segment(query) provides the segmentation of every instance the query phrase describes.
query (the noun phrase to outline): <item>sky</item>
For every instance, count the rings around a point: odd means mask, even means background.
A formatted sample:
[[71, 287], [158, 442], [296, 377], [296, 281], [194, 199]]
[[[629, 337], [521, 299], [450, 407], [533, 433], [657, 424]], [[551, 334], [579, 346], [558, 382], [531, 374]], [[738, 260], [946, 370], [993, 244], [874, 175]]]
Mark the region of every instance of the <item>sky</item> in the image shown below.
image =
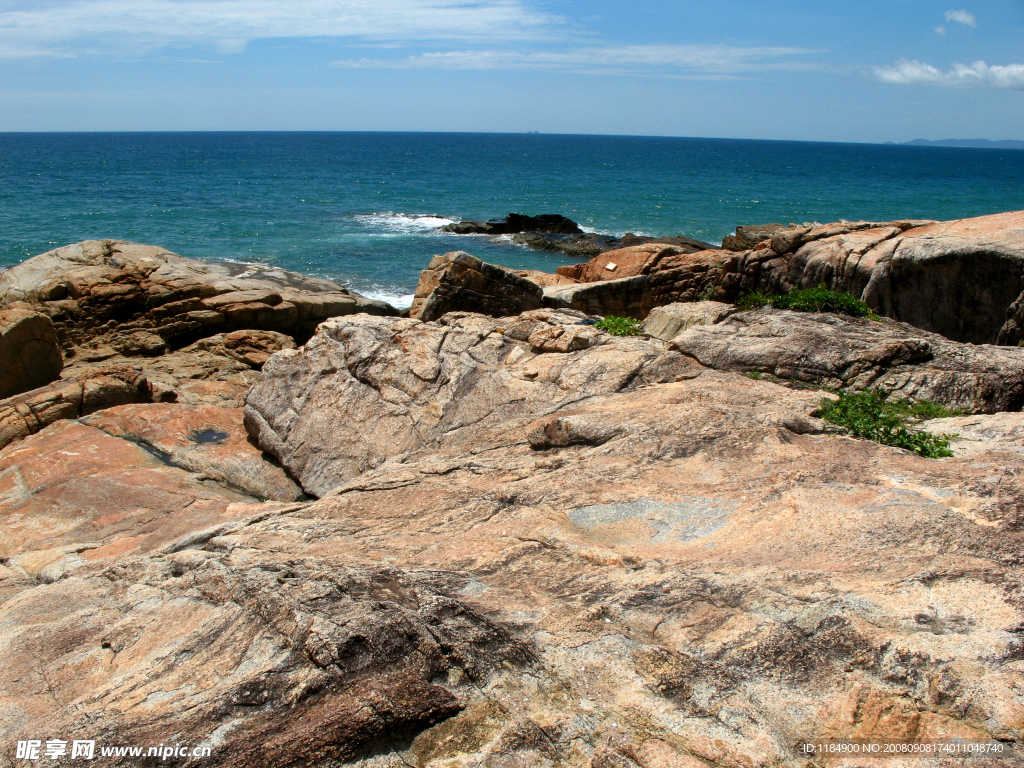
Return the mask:
[[863, 142], [953, 138], [1024, 139], [1024, 0], [881, 1], [719, 0], [713, 3], [684, 0], [65, 0], [0, 0], [0, 131], [281, 130], [457, 131], [615, 134]]

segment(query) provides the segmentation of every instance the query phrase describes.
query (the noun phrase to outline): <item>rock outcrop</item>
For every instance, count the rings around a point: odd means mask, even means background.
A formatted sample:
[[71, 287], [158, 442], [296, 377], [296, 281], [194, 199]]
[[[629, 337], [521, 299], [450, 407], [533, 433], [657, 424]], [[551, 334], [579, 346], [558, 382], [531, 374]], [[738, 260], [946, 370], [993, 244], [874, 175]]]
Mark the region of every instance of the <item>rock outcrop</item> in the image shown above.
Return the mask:
[[37, 432], [56, 421], [76, 418], [98, 410], [128, 403], [148, 402], [153, 399], [153, 390], [149, 382], [138, 369], [125, 366], [103, 367], [84, 373], [80, 376], [67, 379], [0, 401], [0, 448]]
[[[723, 238], [721, 249], [731, 251], [744, 251], [752, 249], [760, 243], [771, 239], [774, 235], [789, 229], [778, 223], [774, 224], [754, 225], [745, 225], [737, 226], [734, 233]], [[793, 224], [789, 228], [794, 228]]]
[[276, 501], [294, 501], [306, 498], [300, 488], [288, 477], [283, 468], [251, 443], [243, 426], [242, 408], [204, 405], [184, 408], [176, 404], [144, 404], [113, 407], [82, 419], [81, 423], [97, 428], [112, 436], [127, 440], [158, 456], [163, 462], [196, 474], [200, 480], [214, 482], [254, 498]]
[[641, 326], [642, 333], [669, 343], [677, 336], [693, 326], [715, 325], [738, 310], [734, 305], [709, 301], [700, 301], [687, 303], [677, 303], [653, 308]]
[[44, 385], [58, 378], [63, 367], [63, 357], [50, 318], [46, 315], [23, 306], [12, 306], [0, 311], [0, 398], [6, 398]]
[[539, 310], [511, 318], [492, 319], [456, 312], [434, 324], [411, 319], [338, 318], [322, 324], [316, 336], [302, 349], [275, 355], [264, 368], [262, 381], [246, 394], [245, 425], [261, 448], [275, 456], [308, 493], [319, 497], [342, 483], [409, 451], [446, 445], [453, 440], [474, 442], [482, 451], [491, 444], [499, 445], [513, 424], [523, 428], [540, 414], [596, 394], [617, 392], [690, 374], [697, 366], [677, 353], [668, 353], [638, 339], [603, 345], [614, 337], [579, 323], [584, 314]]
[[441, 226], [442, 231], [458, 234], [513, 235], [513, 242], [536, 249], [562, 253], [568, 256], [590, 258], [603, 252], [646, 243], [659, 243], [673, 245], [687, 252], [694, 252], [715, 247], [707, 243], [683, 236], [660, 238], [646, 237], [628, 233], [621, 237], [584, 232], [577, 223], [561, 215], [549, 214], [534, 217], [511, 213], [504, 219], [485, 221], [465, 221]]
[[635, 275], [633, 306], [648, 307], [707, 299], [730, 301], [751, 292], [775, 293], [821, 285], [862, 298], [878, 313], [961, 342], [1016, 345], [1024, 336], [1024, 211], [949, 222], [905, 220], [889, 222], [839, 222], [825, 225], [784, 228], [747, 251], [712, 250], [690, 253], [649, 245], [599, 255], [586, 264], [561, 267], [556, 272], [587, 283], [607, 282], [611, 276]]
[[[935, 433], [953, 434], [953, 458], [935, 459], [845, 436], [815, 415], [827, 393], [808, 386], [875, 387], [981, 411], [1019, 408], [1024, 396], [1024, 350], [961, 343], [902, 324], [702, 302], [648, 307], [643, 336], [615, 337], [595, 327], [590, 311], [538, 306], [570, 291], [582, 305], [613, 285], [646, 286], [674, 269], [684, 295], [739, 291], [723, 280], [769, 246], [746, 252], [666, 253], [650, 271], [615, 281], [541, 285], [458, 253], [444, 263], [473, 273], [459, 284], [486, 296], [495, 315], [450, 311], [432, 320], [358, 314], [329, 318], [301, 348], [292, 333], [250, 328], [209, 333], [183, 348], [149, 327], [121, 333], [112, 325], [76, 345], [60, 380], [14, 398], [17, 418], [66, 407], [68, 415], [0, 449], [0, 739], [0, 766], [17, 765], [12, 744], [27, 739], [96, 739], [96, 747], [188, 747], [175, 766], [253, 766], [670, 768], [811, 768], [798, 743], [827, 739], [919, 742], [973, 740], [1018, 747], [1023, 740], [1024, 418], [1020, 412], [981, 413], [925, 423]], [[144, 398], [84, 415], [89, 383], [106, 374]], [[161, 761], [122, 754], [96, 760], [120, 768]], [[977, 768], [1002, 768], [1020, 760], [1004, 754], [970, 761]], [[962, 761], [925, 758], [915, 768], [957, 765]], [[520, 291], [503, 298], [483, 278]]]
[[321, 319], [353, 313], [397, 315], [391, 306], [358, 296], [336, 283], [274, 268], [226, 263], [209, 263], [183, 258], [158, 247], [111, 240], [78, 243], [32, 258], [0, 274], [0, 400], [0, 446], [34, 433], [57, 420], [83, 416], [103, 408], [132, 403], [167, 402], [238, 407], [243, 393], [258, 380], [258, 369], [274, 353], [307, 339]]

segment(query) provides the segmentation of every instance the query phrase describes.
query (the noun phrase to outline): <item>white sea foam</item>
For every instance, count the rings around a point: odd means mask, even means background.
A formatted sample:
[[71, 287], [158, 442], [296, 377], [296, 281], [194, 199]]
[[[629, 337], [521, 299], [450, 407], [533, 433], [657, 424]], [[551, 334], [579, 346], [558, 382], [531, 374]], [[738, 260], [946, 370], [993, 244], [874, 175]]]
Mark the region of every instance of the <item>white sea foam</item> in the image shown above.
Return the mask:
[[417, 234], [436, 230], [445, 224], [455, 223], [454, 219], [433, 215], [411, 215], [389, 211], [378, 213], [353, 215], [353, 219], [366, 227], [390, 234]]
[[386, 302], [397, 309], [406, 309], [412, 306], [414, 294], [402, 294], [382, 289], [353, 289], [358, 293], [367, 298]]

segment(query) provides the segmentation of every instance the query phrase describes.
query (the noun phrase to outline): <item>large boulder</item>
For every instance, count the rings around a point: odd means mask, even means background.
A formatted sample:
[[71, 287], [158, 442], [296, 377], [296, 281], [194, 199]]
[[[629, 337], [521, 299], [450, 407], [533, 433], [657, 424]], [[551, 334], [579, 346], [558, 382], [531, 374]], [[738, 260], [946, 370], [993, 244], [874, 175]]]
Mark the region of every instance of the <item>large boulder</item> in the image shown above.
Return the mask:
[[653, 265], [669, 255], [686, 254], [694, 251], [682, 247], [657, 243], [646, 243], [607, 251], [584, 263], [562, 266], [555, 269], [555, 273], [585, 283], [630, 277], [648, 273]]
[[610, 315], [644, 318], [655, 304], [650, 288], [649, 279], [645, 274], [611, 280], [576, 284], [566, 286], [556, 285], [544, 289], [544, 304], [549, 307], [570, 309], [601, 316]]
[[426, 320], [434, 320], [451, 311], [474, 311], [496, 316], [511, 315], [542, 307], [543, 290], [539, 285], [504, 268], [486, 263], [464, 252], [456, 251], [434, 257], [421, 275], [410, 310], [410, 317]]
[[159, 247], [114, 240], [94, 240], [66, 246], [30, 259], [0, 274], [0, 307], [16, 301], [31, 302], [50, 316], [65, 347], [102, 343], [126, 354], [145, 355], [162, 353], [165, 347], [178, 348], [210, 335], [244, 329], [277, 331], [303, 340], [311, 335], [317, 324], [328, 317], [356, 313], [394, 315], [398, 312], [385, 303], [369, 300], [329, 280], [304, 276], [274, 267], [197, 261], [179, 256]]
[[59, 377], [63, 366], [63, 356], [50, 318], [45, 314], [33, 310], [23, 305], [0, 309], [0, 398], [6, 398], [45, 385]]
[[958, 343], [888, 319], [876, 321], [828, 313], [806, 313], [765, 309], [732, 314], [716, 324], [692, 326], [672, 340], [670, 347], [705, 365], [719, 370], [768, 375], [829, 388], [855, 390], [876, 389], [902, 399], [931, 401], [953, 408], [976, 412], [1019, 411], [1024, 403], [1024, 349]]
[[275, 354], [263, 369], [263, 379], [246, 394], [245, 425], [261, 448], [275, 456], [308, 493], [319, 497], [346, 481], [401, 454], [452, 442], [471, 443], [484, 450], [515, 424], [523, 425], [560, 404], [685, 375], [693, 366], [689, 360], [637, 339], [618, 339], [580, 324], [582, 314], [541, 311], [510, 318], [495, 319], [457, 313], [428, 324], [414, 319], [339, 318], [322, 324], [314, 338], [302, 349]]

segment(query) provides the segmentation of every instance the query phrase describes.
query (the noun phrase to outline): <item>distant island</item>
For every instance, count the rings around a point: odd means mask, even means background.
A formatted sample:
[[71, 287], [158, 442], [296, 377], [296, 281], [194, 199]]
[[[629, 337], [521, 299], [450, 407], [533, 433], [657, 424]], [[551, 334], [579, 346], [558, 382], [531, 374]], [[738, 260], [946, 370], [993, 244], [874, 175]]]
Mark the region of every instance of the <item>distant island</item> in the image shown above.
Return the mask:
[[924, 139], [917, 139], [904, 143], [905, 146], [931, 146], [998, 149], [1013, 149], [1024, 150], [1024, 141], [1016, 140], [1005, 140], [995, 141], [984, 139], [947, 139], [932, 141]]

